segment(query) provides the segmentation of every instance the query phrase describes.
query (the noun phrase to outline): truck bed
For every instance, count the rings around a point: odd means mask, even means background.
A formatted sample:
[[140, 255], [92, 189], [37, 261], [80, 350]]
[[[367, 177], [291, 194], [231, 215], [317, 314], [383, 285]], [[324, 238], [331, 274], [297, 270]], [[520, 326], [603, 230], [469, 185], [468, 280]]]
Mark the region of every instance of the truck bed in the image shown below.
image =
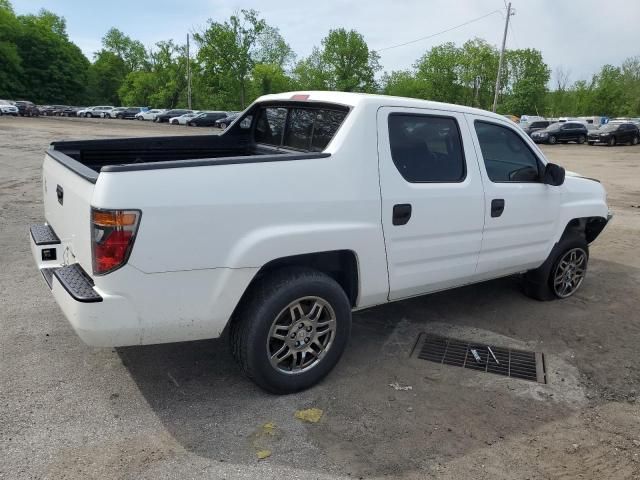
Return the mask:
[[248, 137], [240, 135], [203, 135], [201, 136], [177, 136], [52, 142], [48, 152], [49, 156], [87, 180], [95, 184], [100, 171], [125, 171], [184, 167], [222, 164], [267, 162], [328, 157], [327, 153], [311, 152], [298, 152], [286, 149], [257, 144], [250, 141]]
[[214, 135], [203, 135], [201, 136], [181, 136], [113, 139], [97, 140], [53, 142], [50, 146], [52, 150], [64, 154], [96, 172], [107, 166], [143, 163], [151, 163], [192, 159], [248, 156], [261, 154], [247, 142], [235, 137], [229, 137]]

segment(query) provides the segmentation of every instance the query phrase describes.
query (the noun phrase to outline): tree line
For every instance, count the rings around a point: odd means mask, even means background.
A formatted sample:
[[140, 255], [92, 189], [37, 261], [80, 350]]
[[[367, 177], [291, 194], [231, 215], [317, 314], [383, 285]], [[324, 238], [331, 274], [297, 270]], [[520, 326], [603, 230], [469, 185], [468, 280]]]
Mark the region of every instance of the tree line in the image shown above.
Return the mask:
[[[427, 50], [410, 69], [382, 73], [379, 54], [370, 48], [360, 32], [339, 28], [331, 30], [307, 57], [299, 58], [275, 26], [269, 25], [256, 10], [241, 10], [224, 21], [209, 20], [203, 29], [193, 33], [194, 52], [189, 60], [192, 74], [192, 107], [198, 109], [240, 110], [260, 95], [292, 90], [331, 90], [378, 93], [427, 99], [490, 109], [493, 101], [499, 54], [498, 48], [481, 39], [473, 39], [460, 46], [447, 42]], [[16, 15], [9, 0], [0, 1], [0, 98], [26, 98], [38, 103], [136, 105], [172, 108], [187, 106], [187, 46], [173, 40], [160, 41], [149, 48], [114, 27], [104, 34], [101, 47], [90, 62], [67, 36], [65, 19], [45, 9], [36, 14]], [[551, 72], [538, 49], [514, 49], [506, 51], [500, 85], [498, 109], [501, 113], [555, 115], [640, 115], [640, 57], [627, 59], [620, 67], [606, 65], [590, 79], [569, 84], [568, 77], [560, 68], [555, 88], [549, 89]]]

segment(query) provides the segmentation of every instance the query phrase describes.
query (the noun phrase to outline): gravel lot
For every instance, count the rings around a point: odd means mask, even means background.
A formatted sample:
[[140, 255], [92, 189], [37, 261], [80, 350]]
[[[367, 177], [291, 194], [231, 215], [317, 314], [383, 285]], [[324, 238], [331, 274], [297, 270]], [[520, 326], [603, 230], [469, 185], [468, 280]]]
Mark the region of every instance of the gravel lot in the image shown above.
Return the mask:
[[[1, 117], [0, 132], [0, 479], [168, 478], [214, 478], [309, 479], [362, 478], [453, 479], [640, 478], [640, 202], [640, 146], [615, 148], [566, 145], [543, 148], [550, 159], [570, 169], [604, 181], [615, 218], [591, 249], [590, 273], [580, 293], [567, 300], [540, 304], [521, 295], [518, 278], [509, 278], [385, 306], [355, 314], [352, 342], [338, 367], [322, 384], [302, 394], [280, 397], [267, 395], [241, 376], [223, 340], [117, 349], [93, 349], [82, 344], [60, 312], [31, 259], [27, 227], [42, 220], [40, 171], [43, 154], [49, 142], [62, 139], [205, 133], [212, 130], [157, 125], [131, 121]], [[408, 357], [420, 332], [436, 332], [497, 345], [534, 349], [546, 354], [549, 383], [544, 385], [428, 363]], [[318, 423], [304, 423], [293, 416], [298, 409], [317, 407], [325, 412]], [[258, 461], [258, 450], [271, 450], [271, 457]], [[399, 391], [389, 385], [395, 383], [413, 388]]]

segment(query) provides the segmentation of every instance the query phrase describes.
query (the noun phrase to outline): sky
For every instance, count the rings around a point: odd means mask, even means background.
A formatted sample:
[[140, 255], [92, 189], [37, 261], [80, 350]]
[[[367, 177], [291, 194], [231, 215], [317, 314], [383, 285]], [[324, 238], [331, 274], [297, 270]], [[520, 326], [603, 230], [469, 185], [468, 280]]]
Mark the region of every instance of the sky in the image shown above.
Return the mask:
[[[116, 0], [98, 1], [76, 0], [11, 0], [18, 14], [37, 12], [42, 7], [66, 17], [68, 35], [91, 60], [95, 51], [99, 50], [103, 34], [113, 26], [149, 46], [158, 41], [172, 38], [177, 41], [184, 41], [187, 33], [204, 29], [209, 18], [221, 22], [239, 9], [256, 9], [269, 24], [278, 28], [299, 58], [306, 56], [332, 28], [355, 29], [363, 34], [370, 48], [380, 51], [382, 65], [385, 71], [409, 69], [428, 48], [450, 41], [459, 45], [477, 36], [497, 46], [501, 43], [506, 13], [505, 0], [325, 0], [310, 2], [302, 0], [188, 0]], [[621, 14], [614, 16], [606, 12], [612, 4], [598, 0], [512, 0], [515, 14], [512, 18], [506, 48], [535, 48], [541, 50], [545, 61], [555, 73], [560, 66], [569, 76], [570, 82], [589, 78], [605, 64], [620, 65], [625, 58], [640, 54], [640, 0], [615, 0], [615, 10]], [[385, 48], [435, 34], [485, 15], [481, 19], [442, 34], [398, 48]], [[552, 86], [556, 78], [554, 72], [551, 81]]]

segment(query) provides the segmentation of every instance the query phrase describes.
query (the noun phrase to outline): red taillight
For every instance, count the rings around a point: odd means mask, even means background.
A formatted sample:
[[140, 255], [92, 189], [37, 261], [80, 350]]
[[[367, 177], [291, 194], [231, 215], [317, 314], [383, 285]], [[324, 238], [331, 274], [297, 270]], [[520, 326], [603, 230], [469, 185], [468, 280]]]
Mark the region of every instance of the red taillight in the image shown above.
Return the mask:
[[140, 219], [140, 212], [133, 210], [102, 210], [92, 209], [91, 215], [92, 221], [92, 241], [93, 263], [93, 273], [97, 275], [108, 273], [117, 269], [126, 263], [132, 249]]

